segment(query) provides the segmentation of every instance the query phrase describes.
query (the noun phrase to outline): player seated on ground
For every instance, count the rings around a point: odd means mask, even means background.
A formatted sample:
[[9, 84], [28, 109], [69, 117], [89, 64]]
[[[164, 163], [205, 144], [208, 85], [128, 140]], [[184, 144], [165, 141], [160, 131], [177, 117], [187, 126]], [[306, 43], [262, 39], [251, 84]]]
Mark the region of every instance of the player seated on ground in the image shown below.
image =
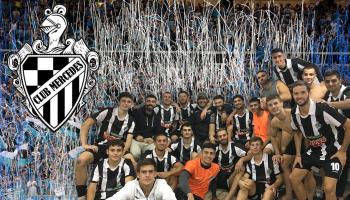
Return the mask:
[[272, 156], [268, 154], [263, 152], [263, 142], [261, 138], [257, 137], [253, 137], [250, 141], [250, 150], [254, 157], [247, 163], [246, 168], [246, 172], [239, 182], [240, 189], [237, 196], [237, 200], [244, 200], [253, 197], [262, 195], [262, 200], [271, 200], [276, 197], [277, 191], [283, 182], [283, 180], [278, 164], [273, 162]]
[[117, 192], [128, 182], [134, 179], [135, 175], [134, 169], [131, 160], [122, 158], [123, 153], [124, 145], [123, 141], [119, 140], [114, 140], [107, 143], [107, 152], [108, 158], [98, 162], [94, 170], [91, 182], [90, 182], [87, 193], [87, 200], [100, 199], [104, 199], [108, 198], [112, 196]]
[[[107, 158], [106, 149], [106, 144], [108, 140], [121, 139], [126, 143], [123, 152], [124, 158], [129, 158], [134, 162], [131, 154], [127, 153], [131, 145], [135, 125], [134, 118], [127, 113], [133, 104], [133, 98], [131, 94], [127, 92], [121, 92], [118, 98], [120, 104], [114, 108], [106, 108], [94, 114], [85, 121], [81, 126], [80, 137], [81, 145], [86, 151], [84, 152], [78, 157], [75, 168], [76, 187], [77, 189], [78, 199], [85, 199], [86, 192], [87, 170], [87, 166], [92, 163], [96, 163], [101, 159]], [[99, 125], [98, 140], [94, 145], [87, 144], [89, 129], [96, 124]]]
[[181, 171], [183, 166], [167, 149], [168, 141], [168, 137], [162, 133], [161, 133], [154, 137], [155, 149], [146, 151], [144, 157], [146, 158], [150, 158], [154, 159], [157, 165], [156, 171], [159, 178], [161, 178], [166, 179], [168, 184], [174, 189], [176, 187], [177, 181], [177, 175], [179, 175]]
[[[218, 164], [213, 163], [215, 156], [215, 152], [216, 148], [214, 144], [207, 142], [203, 144], [201, 156], [193, 160], [188, 161], [185, 166], [183, 171], [181, 173], [179, 179], [179, 185], [176, 191], [176, 196], [178, 200], [203, 200], [206, 194], [209, 190], [209, 184], [216, 184], [216, 177], [219, 172], [220, 168]], [[211, 198], [214, 200], [215, 198]]]
[[226, 129], [220, 129], [217, 133], [217, 137], [219, 145], [216, 149], [216, 157], [214, 161], [215, 163], [219, 164], [220, 168], [220, 172], [217, 176], [217, 185], [214, 185], [212, 197], [216, 197], [216, 189], [220, 189], [229, 190], [229, 192], [226, 196], [225, 200], [231, 200], [233, 196], [237, 191], [238, 186], [238, 182], [244, 173], [244, 163], [250, 160], [252, 156], [246, 156], [246, 151], [243, 145], [232, 142], [228, 140], [228, 135]]
[[137, 170], [137, 179], [133, 180], [129, 182], [118, 192], [107, 200], [129, 200], [142, 199], [163, 200], [177, 200], [173, 191], [169, 185], [168, 185], [164, 179], [156, 179], [157, 173], [156, 168], [156, 164], [154, 160], [149, 158], [144, 159], [140, 159], [137, 165], [136, 172]]
[[188, 161], [196, 158], [201, 149], [199, 145], [193, 135], [192, 127], [190, 123], [186, 123], [181, 126], [180, 132], [181, 131], [182, 136], [179, 138], [177, 142], [170, 145], [170, 150], [173, 155], [177, 158], [177, 160], [184, 164]]

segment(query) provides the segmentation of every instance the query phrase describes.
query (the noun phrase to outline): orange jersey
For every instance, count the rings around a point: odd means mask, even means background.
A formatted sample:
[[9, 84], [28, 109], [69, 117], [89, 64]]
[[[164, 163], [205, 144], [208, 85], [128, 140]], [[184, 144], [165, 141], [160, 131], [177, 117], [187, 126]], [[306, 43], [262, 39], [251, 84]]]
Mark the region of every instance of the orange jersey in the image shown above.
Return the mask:
[[210, 167], [207, 169], [203, 168], [201, 164], [200, 158], [196, 158], [196, 159], [188, 161], [185, 166], [184, 169], [190, 173], [189, 186], [193, 194], [198, 196], [204, 199], [209, 187], [210, 182], [216, 177], [220, 170], [220, 168], [218, 164], [214, 163], [212, 163]]
[[253, 128], [255, 137], [256, 136], [262, 138], [263, 141], [265, 142], [268, 138], [268, 127], [270, 122], [269, 117], [269, 112], [267, 111], [263, 111], [263, 114], [260, 116], [259, 116], [255, 113], [253, 113], [253, 123], [254, 127]]

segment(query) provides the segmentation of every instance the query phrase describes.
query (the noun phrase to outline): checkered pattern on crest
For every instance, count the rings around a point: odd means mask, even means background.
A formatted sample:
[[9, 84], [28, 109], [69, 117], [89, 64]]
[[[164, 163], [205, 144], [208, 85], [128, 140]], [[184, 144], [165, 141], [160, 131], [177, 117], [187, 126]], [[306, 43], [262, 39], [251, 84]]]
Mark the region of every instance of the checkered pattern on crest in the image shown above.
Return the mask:
[[[33, 94], [36, 90], [46, 83], [52, 77], [66, 66], [74, 57], [63, 56], [47, 57], [28, 57], [23, 66], [24, 81], [29, 95]], [[69, 84], [56, 95], [49, 101], [44, 104], [44, 106], [38, 109], [39, 113], [36, 113], [34, 109], [33, 111], [35, 114], [40, 115], [53, 127], [55, 127], [63, 121], [79, 98], [80, 91], [82, 86], [84, 77], [84, 73], [83, 73]]]

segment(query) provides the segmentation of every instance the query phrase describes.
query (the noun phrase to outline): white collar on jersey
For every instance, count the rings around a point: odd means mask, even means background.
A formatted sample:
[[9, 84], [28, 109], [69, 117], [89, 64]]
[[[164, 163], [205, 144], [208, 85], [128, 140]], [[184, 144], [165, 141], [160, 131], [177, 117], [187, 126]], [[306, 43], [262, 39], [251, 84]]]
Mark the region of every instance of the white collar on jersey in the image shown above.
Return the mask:
[[[310, 105], [308, 115], [315, 115], [316, 109], [316, 104], [312, 99], [308, 100], [310, 101]], [[297, 115], [301, 115], [300, 113], [300, 109], [298, 105], [297, 105], [295, 114]]]
[[292, 69], [292, 64], [291, 59], [285, 59], [286, 61], [286, 68], [282, 70], [283, 69], [281, 69], [276, 65], [275, 65], [277, 72], [282, 72], [288, 69]]
[[118, 165], [113, 168], [111, 168], [111, 167], [108, 163], [108, 158], [107, 158], [103, 160], [105, 161], [104, 162], [103, 166], [107, 168], [108, 168], [113, 171], [117, 169], [119, 166], [121, 169], [124, 162], [124, 158], [121, 158], [121, 159], [118, 164]]
[[166, 150], [165, 149], [165, 153], [162, 159], [160, 159], [156, 153], [155, 149], [153, 149], [152, 153], [154, 158], [157, 158], [159, 162], [160, 161], [164, 161], [163, 160], [167, 159], [168, 155], [168, 151]]
[[338, 96], [334, 97], [332, 93], [330, 92], [329, 96], [333, 98], [340, 99], [344, 91], [347, 87], [343, 85], [341, 85], [340, 92], [339, 90]]
[[113, 110], [113, 111], [112, 115], [115, 116], [117, 116], [118, 120], [122, 121], [129, 118], [129, 116], [128, 111], [124, 119], [121, 119], [118, 114], [118, 111], [119, 107], [115, 107]]

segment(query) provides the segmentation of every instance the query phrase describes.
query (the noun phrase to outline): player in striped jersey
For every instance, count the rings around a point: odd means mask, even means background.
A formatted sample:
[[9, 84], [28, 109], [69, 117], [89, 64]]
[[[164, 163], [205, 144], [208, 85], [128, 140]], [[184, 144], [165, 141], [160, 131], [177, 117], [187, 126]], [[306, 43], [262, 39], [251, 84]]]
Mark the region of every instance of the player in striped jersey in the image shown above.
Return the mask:
[[168, 184], [174, 189], [176, 186], [177, 181], [177, 177], [182, 169], [183, 165], [167, 150], [168, 143], [168, 139], [166, 135], [165, 135], [161, 133], [154, 137], [154, 140], [155, 146], [154, 150], [149, 150], [145, 152], [145, 158], [150, 158], [154, 159], [157, 165], [157, 174], [159, 178], [161, 178], [166, 179]]
[[[128, 158], [133, 159], [131, 154], [126, 154], [129, 149], [131, 145], [135, 125], [134, 118], [127, 113], [131, 107], [133, 103], [133, 98], [131, 94], [127, 92], [123, 92], [118, 96], [119, 103], [118, 107], [112, 108], [107, 108], [100, 111], [94, 114], [90, 117], [82, 124], [80, 133], [80, 137], [81, 145], [86, 151], [81, 154], [78, 158], [75, 167], [76, 187], [78, 195], [78, 199], [85, 199], [86, 192], [87, 170], [87, 166], [91, 163], [95, 163], [101, 159], [107, 158], [106, 151], [106, 145], [107, 141], [111, 140], [120, 139], [124, 141], [125, 145], [123, 155]], [[98, 137], [97, 144], [91, 145], [87, 144], [88, 138], [88, 133], [90, 128], [96, 124], [99, 125], [98, 133]]]
[[[336, 199], [336, 184], [342, 172], [342, 169], [346, 161], [346, 153], [350, 140], [350, 120], [336, 111], [336, 109], [330, 107], [326, 104], [320, 103], [316, 103], [310, 99], [310, 89], [307, 83], [303, 81], [298, 81], [292, 85], [292, 89], [293, 97], [298, 106], [292, 110], [292, 119], [291, 124], [295, 135], [296, 153], [296, 157], [294, 163], [295, 168], [293, 170], [290, 177], [293, 188], [298, 199], [306, 199], [306, 193], [304, 185], [302, 181], [305, 176], [313, 165], [314, 166], [324, 169], [325, 175], [323, 183], [326, 199]], [[308, 141], [309, 146], [306, 152], [301, 155], [301, 145], [302, 137], [305, 137]], [[338, 140], [343, 137], [343, 141]]]
[[301, 79], [302, 70], [303, 70], [305, 66], [314, 66], [316, 70], [316, 74], [317, 78], [316, 80], [317, 84], [318, 84], [323, 81], [322, 75], [316, 65], [298, 58], [287, 59], [282, 49], [276, 48], [271, 51], [271, 54], [274, 65], [274, 69], [273, 69], [279, 80], [283, 81], [287, 86], [291, 85], [292, 84], [296, 81]]
[[261, 138], [257, 137], [253, 137], [250, 141], [250, 150], [254, 157], [247, 163], [246, 168], [246, 172], [242, 178], [239, 182], [240, 189], [236, 199], [241, 200], [245, 200], [251, 197], [258, 197], [262, 195], [264, 200], [271, 200], [275, 198], [278, 189], [283, 181], [278, 164], [273, 162], [272, 156], [268, 154], [263, 152], [263, 142]]
[[104, 199], [108, 198], [112, 196], [117, 192], [128, 182], [134, 179], [135, 175], [134, 169], [131, 160], [122, 158], [123, 153], [124, 145], [123, 141], [119, 140], [114, 140], [107, 143], [107, 150], [108, 158], [98, 162], [94, 170], [93, 176], [89, 185], [87, 193], [87, 200], [100, 199]]
[[243, 96], [239, 95], [237, 95], [233, 97], [233, 102], [235, 109], [235, 111], [230, 114], [229, 119], [227, 122], [228, 123], [232, 122], [232, 125], [228, 125], [227, 129], [229, 136], [230, 140], [232, 135], [233, 136], [233, 140], [237, 143], [239, 143], [243, 145], [247, 148], [249, 148], [249, 141], [252, 136], [253, 132], [253, 113], [246, 109]]
[[192, 127], [190, 123], [186, 123], [181, 126], [181, 135], [182, 135], [178, 140], [177, 142], [171, 144], [170, 147], [171, 153], [183, 164], [184, 164], [188, 161], [193, 159], [196, 158], [201, 149], [197, 141], [193, 135]]
[[[350, 118], [350, 87], [343, 85], [341, 80], [340, 73], [336, 70], [330, 70], [325, 72], [324, 76], [325, 80], [325, 86], [327, 87], [327, 91], [323, 99], [331, 106], [339, 110], [337, 111], [342, 114], [348, 118]], [[345, 165], [343, 169], [342, 175], [337, 183], [336, 193], [338, 198], [341, 198], [344, 194], [345, 189], [347, 181], [349, 167], [350, 161], [350, 150], [348, 147], [347, 154], [347, 160]]]

